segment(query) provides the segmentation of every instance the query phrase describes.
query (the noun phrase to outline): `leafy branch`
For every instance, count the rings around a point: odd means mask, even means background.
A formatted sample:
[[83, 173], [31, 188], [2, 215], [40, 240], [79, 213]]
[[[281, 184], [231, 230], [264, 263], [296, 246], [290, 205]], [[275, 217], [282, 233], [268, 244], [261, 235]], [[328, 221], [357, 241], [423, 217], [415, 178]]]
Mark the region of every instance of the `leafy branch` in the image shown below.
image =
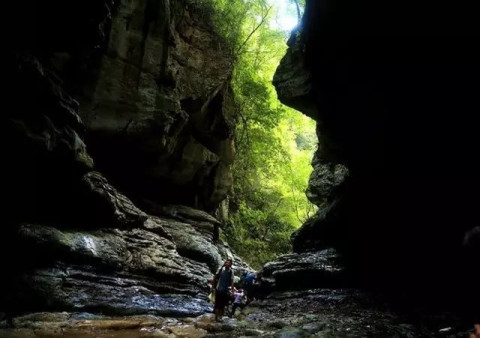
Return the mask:
[[236, 55], [239, 55], [242, 50], [245, 46], [256, 31], [263, 25], [266, 20], [269, 13], [272, 7], [271, 5], [266, 11], [262, 17], [260, 22], [250, 33], [244, 41], [239, 47], [236, 52]]

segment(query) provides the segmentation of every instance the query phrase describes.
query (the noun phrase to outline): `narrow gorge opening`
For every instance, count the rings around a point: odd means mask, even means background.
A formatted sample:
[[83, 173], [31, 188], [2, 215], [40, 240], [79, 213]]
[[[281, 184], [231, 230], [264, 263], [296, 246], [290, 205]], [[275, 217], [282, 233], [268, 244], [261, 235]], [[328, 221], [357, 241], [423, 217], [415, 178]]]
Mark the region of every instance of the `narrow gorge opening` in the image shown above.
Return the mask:
[[[98, 81], [94, 85], [87, 83], [81, 94], [80, 113], [87, 125], [86, 142], [97, 168], [117, 187], [145, 211], [156, 214], [157, 205], [182, 205], [202, 210], [216, 216], [222, 224], [221, 238], [226, 242], [255, 269], [260, 269], [263, 264], [291, 250], [290, 235], [315, 213], [317, 207], [308, 200], [305, 194], [312, 169], [311, 163], [317, 144], [315, 121], [280, 102], [272, 82], [277, 67], [285, 54], [291, 31], [299, 22], [305, 3], [292, 1], [214, 1], [206, 0], [144, 10], [157, 11], [156, 19], [142, 26], [142, 41], [137, 41], [141, 16], [122, 4], [112, 22], [115, 29], [97, 72]], [[144, 57], [150, 52], [159, 57], [161, 66], [155, 79], [147, 70], [155, 65]], [[127, 41], [127, 46], [117, 46], [118, 40]], [[130, 61], [141, 65], [133, 68]], [[138, 27], [131, 25], [138, 20]], [[178, 32], [171, 32], [173, 26]], [[154, 47], [161, 42], [161, 48]]]
[[[0, 252], [3, 262], [0, 284], [0, 337], [239, 337], [248, 336], [289, 337], [468, 337], [480, 321], [477, 270], [480, 246], [478, 128], [480, 56], [471, 37], [480, 35], [475, 5], [406, 3], [312, 0], [57, 0], [32, 2], [7, 2], [13, 43], [6, 45], [2, 131], [6, 141], [0, 144], [5, 167]], [[227, 304], [231, 318], [213, 315], [212, 289], [219, 292]], [[227, 258], [233, 259], [233, 274], [229, 272]]]
[[249, 1], [243, 2], [213, 1], [213, 22], [226, 42], [235, 62], [231, 81], [235, 98], [237, 119], [235, 143], [236, 157], [233, 163], [233, 187], [227, 198], [229, 216], [226, 220], [224, 230], [225, 239], [240, 256], [256, 269], [280, 255], [291, 251], [290, 235], [315, 213], [317, 207], [306, 198], [309, 177], [312, 170], [311, 163], [317, 144], [315, 121], [280, 102], [272, 82], [276, 70], [287, 49], [287, 42], [293, 29], [300, 24], [300, 13], [305, 5], [294, 1], [279, 1]]

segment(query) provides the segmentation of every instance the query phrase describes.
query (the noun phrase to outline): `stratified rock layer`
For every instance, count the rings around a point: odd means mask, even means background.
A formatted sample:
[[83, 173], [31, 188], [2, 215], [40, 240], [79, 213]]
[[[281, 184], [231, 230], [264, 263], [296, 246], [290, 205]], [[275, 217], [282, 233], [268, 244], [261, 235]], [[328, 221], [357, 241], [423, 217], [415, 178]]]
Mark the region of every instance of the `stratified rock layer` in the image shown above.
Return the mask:
[[346, 278], [344, 268], [337, 253], [334, 249], [325, 249], [327, 250], [299, 253], [294, 253], [281, 256], [272, 262], [268, 262], [263, 268], [260, 273], [261, 277], [262, 292], [290, 290], [299, 290], [318, 287], [340, 287], [346, 285]]
[[156, 0], [138, 1], [74, 1], [67, 3], [55, 0], [41, 6], [24, 4], [8, 11], [16, 22], [24, 22], [23, 28], [11, 30], [15, 39], [23, 43], [12, 44], [6, 52], [8, 65], [3, 78], [8, 110], [2, 116], [2, 134], [6, 137], [1, 146], [5, 171], [3, 224], [0, 228], [0, 256], [4, 258], [0, 290], [0, 313], [9, 315], [31, 311], [83, 311], [121, 315], [147, 313], [178, 316], [197, 315], [212, 310], [207, 298], [210, 280], [225, 258], [234, 257], [237, 275], [249, 267], [219, 239], [221, 223], [210, 214], [225, 197], [231, 185], [235, 108], [229, 80], [232, 70], [232, 59], [222, 40], [212, 27], [208, 8], [194, 6], [190, 1], [178, 2]]
[[228, 49], [205, 16], [206, 9], [190, 2], [157, 1], [119, 1], [112, 19], [108, 42], [97, 66], [84, 76], [85, 85], [81, 88], [81, 115], [86, 124], [89, 147], [99, 167], [121, 187], [137, 198], [149, 198], [168, 203], [178, 203], [213, 210], [226, 196], [232, 184], [231, 166], [234, 156], [235, 109], [231, 87], [229, 82], [233, 67], [233, 59]]
[[14, 235], [7, 239], [16, 245], [9, 244], [11, 259], [6, 269], [8, 276], [2, 299], [8, 305], [7, 312], [31, 310], [64, 310], [89, 311], [116, 314], [128, 314], [149, 313], [180, 316], [201, 314], [211, 309], [206, 298], [209, 287], [208, 282], [226, 257], [233, 257], [239, 268], [238, 273], [248, 267], [223, 244], [213, 242], [214, 229], [219, 222], [205, 212], [181, 206], [162, 207], [167, 214], [174, 216], [180, 209], [183, 222], [174, 219], [148, 215], [139, 209], [127, 198], [110, 185], [99, 173], [89, 172], [83, 179], [85, 191], [82, 196], [90, 197], [101, 210], [81, 216], [83, 228], [73, 219], [72, 223], [48, 225], [25, 223], [16, 227]]

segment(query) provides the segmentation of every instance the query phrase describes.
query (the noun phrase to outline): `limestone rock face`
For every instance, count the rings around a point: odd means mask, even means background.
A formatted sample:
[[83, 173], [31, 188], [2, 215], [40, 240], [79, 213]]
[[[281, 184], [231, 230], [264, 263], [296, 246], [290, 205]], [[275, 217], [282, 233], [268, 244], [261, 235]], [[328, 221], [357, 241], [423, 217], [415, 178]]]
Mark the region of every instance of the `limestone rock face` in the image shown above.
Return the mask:
[[87, 128], [87, 137], [90, 151], [97, 160], [98, 167], [125, 190], [138, 197], [147, 197], [167, 203], [178, 203], [212, 210], [224, 199], [232, 183], [231, 165], [234, 157], [233, 135], [235, 124], [235, 110], [232, 91], [229, 82], [233, 66], [233, 60], [222, 40], [202, 14], [201, 10], [188, 2], [156, 1], [119, 1], [112, 19], [108, 42], [104, 53], [82, 91], [81, 114]]
[[[6, 222], [23, 217], [43, 217], [47, 214], [55, 211], [51, 206], [62, 202], [58, 197], [62, 196], [72, 180], [78, 178], [93, 167], [93, 162], [87, 151], [82, 137], [86, 129], [78, 114], [78, 104], [62, 87], [60, 80], [34, 56], [11, 53], [9, 60], [13, 68], [7, 71], [4, 77], [6, 90], [5, 101], [9, 108], [2, 117], [2, 134], [5, 140], [1, 147], [4, 158], [4, 168], [7, 180], [4, 186], [6, 215], [4, 215]], [[42, 191], [40, 199], [35, 198], [38, 191]]]
[[[198, 315], [210, 309], [206, 296], [209, 288], [208, 282], [227, 256], [233, 257], [240, 274], [245, 265], [238, 256], [226, 252], [225, 244], [213, 242], [213, 228], [219, 224], [213, 217], [201, 211], [179, 206], [164, 207], [174, 216], [173, 210], [180, 210], [182, 221], [162, 216], [150, 216], [136, 207], [130, 200], [115, 189], [98, 172], [89, 172], [83, 179], [85, 191], [80, 195], [93, 200], [98, 210], [88, 212], [75, 222], [49, 225], [28, 223], [19, 225], [10, 239], [15, 245], [5, 243], [4, 249], [9, 248], [9, 253], [14, 259], [10, 261], [5, 270], [8, 275], [7, 285], [0, 294], [2, 300], [15, 305], [7, 310], [80, 310], [118, 314], [134, 314], [152, 312], [162, 315]], [[84, 204], [76, 204], [70, 210], [82, 212]]]
[[7, 70], [2, 78], [7, 95], [5, 104], [10, 108], [1, 116], [3, 165], [7, 169], [4, 188], [5, 211], [0, 233], [0, 256], [5, 258], [0, 283], [0, 314], [15, 314], [33, 311], [84, 311], [122, 315], [146, 313], [177, 316], [198, 315], [212, 310], [207, 298], [208, 282], [227, 257], [233, 257], [238, 273], [249, 267], [219, 239], [221, 223], [211, 214], [225, 197], [232, 183], [230, 167], [233, 157], [235, 106], [229, 81], [232, 68], [232, 59], [211, 25], [208, 13], [200, 11], [189, 2], [151, 0], [143, 1], [75, 1], [67, 3], [55, 0], [41, 6], [17, 6], [10, 13], [15, 22], [24, 22], [24, 28], [12, 31], [15, 40], [23, 43], [9, 45]]
[[473, 284], [460, 279], [458, 274], [469, 274], [467, 266], [479, 260], [473, 238], [468, 231], [479, 224], [477, 209], [480, 189], [478, 151], [477, 125], [471, 112], [479, 109], [478, 93], [480, 71], [478, 50], [473, 49], [466, 36], [480, 35], [473, 13], [479, 10], [476, 4], [455, 5], [419, 3], [414, 12], [408, 3], [395, 4], [379, 1], [364, 3], [348, 1], [307, 1], [301, 29], [292, 33], [287, 53], [278, 68], [274, 80], [280, 100], [316, 120], [320, 147], [313, 161], [314, 168], [307, 193], [310, 200], [319, 206], [319, 211], [292, 236], [294, 249], [298, 253], [335, 247], [358, 278], [370, 284], [419, 290], [422, 298], [441, 294], [444, 301], [457, 299], [457, 289], [463, 289], [466, 297], [474, 293]]
[[[179, 312], [187, 310], [181, 308], [198, 305], [198, 312], [209, 308], [201, 294], [207, 290], [207, 279], [211, 277], [211, 273], [206, 265], [182, 257], [178, 254], [174, 243], [156, 234], [140, 229], [129, 230], [107, 229], [80, 232], [69, 230], [59, 230], [46, 226], [26, 224], [19, 228], [19, 234], [31, 250], [42, 253], [35, 258], [49, 267], [37, 267], [21, 276], [21, 282], [17, 284], [19, 293], [23, 291], [29, 296], [26, 300], [27, 304], [17, 304], [19, 308], [29, 305], [41, 308], [47, 306], [59, 309], [93, 309], [97, 311], [108, 311], [114, 313], [144, 313], [151, 310], [160, 313], [174, 311], [177, 304]], [[54, 263], [50, 261], [55, 256]], [[175, 301], [178, 294], [178, 302]]]
[[[91, 171], [81, 179], [81, 192], [83, 196], [81, 203], [85, 204], [76, 207], [85, 208], [88, 222], [92, 222], [97, 225], [109, 226], [113, 226], [121, 228], [131, 228], [143, 225], [149, 218], [145, 213], [138, 208], [125, 196], [117, 191], [100, 173]], [[156, 229], [165, 233], [159, 225]]]
[[270, 291], [295, 290], [306, 289], [316, 287], [340, 287], [345, 285], [345, 278], [344, 269], [337, 252], [333, 249], [325, 249], [327, 250], [299, 253], [295, 253], [283, 255], [279, 257], [275, 261], [266, 263], [260, 273], [264, 293]]
[[313, 164], [314, 169], [310, 177], [309, 184], [306, 193], [308, 199], [313, 203], [317, 205], [321, 205], [328, 201], [333, 195], [338, 194], [337, 189], [342, 186], [347, 179], [349, 173], [348, 168], [340, 164], [333, 165], [321, 163], [315, 156]]
[[312, 103], [312, 82], [311, 73], [306, 64], [305, 49], [305, 45], [301, 38], [301, 30], [295, 29], [292, 33], [288, 43], [289, 48], [281, 61], [273, 78], [273, 83], [276, 88], [278, 96], [282, 102], [300, 111], [314, 119], [317, 117], [316, 107]]

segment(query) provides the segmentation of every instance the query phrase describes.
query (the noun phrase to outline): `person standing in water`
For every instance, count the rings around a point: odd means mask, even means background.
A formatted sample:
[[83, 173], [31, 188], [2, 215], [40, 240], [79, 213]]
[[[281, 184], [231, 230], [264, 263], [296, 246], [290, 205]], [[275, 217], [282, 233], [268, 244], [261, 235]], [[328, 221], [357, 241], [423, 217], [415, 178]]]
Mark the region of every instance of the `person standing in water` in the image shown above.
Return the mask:
[[233, 291], [234, 277], [232, 266], [232, 259], [227, 259], [223, 265], [215, 276], [214, 280], [215, 294], [215, 302], [214, 306], [215, 320], [218, 321], [222, 321], [223, 316], [230, 297], [229, 292], [229, 288]]

